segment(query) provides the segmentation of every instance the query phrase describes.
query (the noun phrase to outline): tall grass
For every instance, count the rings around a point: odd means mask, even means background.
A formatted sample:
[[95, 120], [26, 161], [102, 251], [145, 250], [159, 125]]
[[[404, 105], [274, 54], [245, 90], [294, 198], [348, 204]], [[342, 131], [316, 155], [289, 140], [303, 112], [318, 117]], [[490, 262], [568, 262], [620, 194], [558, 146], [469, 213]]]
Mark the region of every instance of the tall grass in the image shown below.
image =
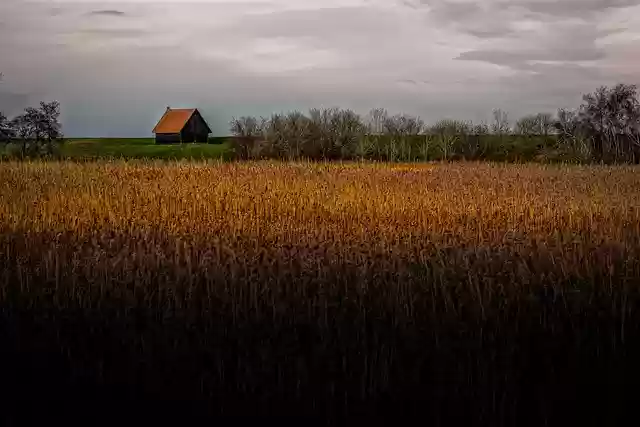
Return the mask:
[[[630, 396], [624, 388], [638, 380], [640, 252], [640, 176], [637, 168], [485, 164], [253, 163], [197, 163], [107, 162], [87, 164], [34, 162], [0, 164], [0, 293], [5, 385], [13, 390], [5, 417], [98, 415], [141, 414], [143, 421], [243, 415], [312, 415], [325, 422], [342, 422], [346, 418], [386, 421], [412, 416], [428, 424], [535, 425], [584, 421], [611, 424], [628, 414]], [[43, 410], [19, 412], [35, 405]]]

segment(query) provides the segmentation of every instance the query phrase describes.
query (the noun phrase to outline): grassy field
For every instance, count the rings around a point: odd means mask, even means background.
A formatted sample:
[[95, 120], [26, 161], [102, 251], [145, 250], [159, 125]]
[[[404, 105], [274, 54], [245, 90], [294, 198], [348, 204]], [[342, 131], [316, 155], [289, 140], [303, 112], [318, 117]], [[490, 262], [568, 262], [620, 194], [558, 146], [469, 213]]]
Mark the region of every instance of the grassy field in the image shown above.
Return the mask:
[[98, 158], [155, 159], [205, 159], [226, 158], [230, 155], [229, 144], [224, 138], [216, 138], [214, 144], [176, 144], [156, 145], [153, 138], [141, 139], [135, 139], [131, 138], [123, 139], [99, 138], [95, 139], [68, 139], [62, 147], [62, 156], [71, 159], [94, 159]]
[[312, 415], [322, 422], [366, 421], [373, 425], [412, 417], [430, 425], [613, 425], [635, 413], [629, 387], [640, 381], [640, 169], [632, 167], [584, 167], [456, 163], [432, 165], [130, 162], [115, 161], [84, 163], [0, 163], [0, 317], [4, 344], [0, 370], [6, 389], [11, 391], [3, 416], [62, 418], [85, 415], [107, 419], [190, 422], [205, 417], [248, 415]]

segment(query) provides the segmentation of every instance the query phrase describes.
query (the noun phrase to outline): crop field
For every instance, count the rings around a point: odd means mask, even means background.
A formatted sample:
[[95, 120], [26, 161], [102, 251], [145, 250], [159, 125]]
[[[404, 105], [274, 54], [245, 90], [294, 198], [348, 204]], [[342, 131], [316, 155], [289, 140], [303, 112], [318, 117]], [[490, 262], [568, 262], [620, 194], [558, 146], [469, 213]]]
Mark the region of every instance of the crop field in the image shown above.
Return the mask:
[[640, 169], [636, 167], [514, 165], [469, 163], [441, 164], [103, 161], [91, 163], [57, 162], [0, 162], [0, 335], [5, 344], [0, 356], [0, 370], [5, 388], [12, 391], [4, 416], [62, 418], [82, 413], [99, 420], [140, 417], [141, 422], [176, 420], [180, 422], [237, 415], [312, 416], [324, 423], [367, 420], [370, 424], [411, 417], [429, 425], [573, 425], [586, 420], [591, 426], [620, 423], [635, 396], [626, 388], [640, 381]]

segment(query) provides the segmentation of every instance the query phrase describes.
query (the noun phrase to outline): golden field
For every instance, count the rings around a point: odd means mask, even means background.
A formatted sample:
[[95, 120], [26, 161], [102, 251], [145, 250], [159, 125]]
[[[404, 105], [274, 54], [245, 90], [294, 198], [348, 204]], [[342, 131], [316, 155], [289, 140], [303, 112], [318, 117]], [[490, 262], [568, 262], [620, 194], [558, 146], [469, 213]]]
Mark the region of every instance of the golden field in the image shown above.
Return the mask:
[[327, 247], [334, 249], [384, 250], [400, 247], [410, 252], [418, 246], [431, 242], [446, 246], [462, 244], [480, 246], [527, 243], [535, 239], [547, 240], [553, 246], [566, 244], [570, 241], [621, 243], [636, 239], [640, 215], [640, 178], [636, 167], [580, 167], [489, 165], [483, 164], [418, 165], [357, 164], [311, 164], [137, 163], [5, 163], [0, 166], [0, 225], [6, 233], [71, 233], [78, 235], [134, 234], [145, 239], [164, 238], [180, 239], [186, 246], [203, 238], [214, 239], [221, 245], [233, 245], [239, 241], [269, 243], [265, 250], [283, 245], [293, 245], [300, 249]]
[[[615, 397], [621, 382], [635, 378], [631, 363], [638, 354], [640, 262], [640, 168], [634, 167], [517, 165], [470, 163], [449, 164], [115, 162], [87, 163], [0, 163], [0, 251], [3, 318], [21, 339], [12, 344], [16, 354], [38, 354], [29, 343], [45, 348], [63, 378], [76, 378], [76, 364], [91, 382], [127, 389], [128, 379], [135, 378], [162, 396], [190, 396], [207, 415], [238, 412], [320, 414], [331, 422], [356, 413], [374, 417], [383, 410], [417, 413], [431, 422], [450, 417], [481, 425], [542, 424], [572, 411], [572, 401]], [[614, 405], [590, 417], [609, 421]], [[151, 399], [141, 391], [138, 399]]]

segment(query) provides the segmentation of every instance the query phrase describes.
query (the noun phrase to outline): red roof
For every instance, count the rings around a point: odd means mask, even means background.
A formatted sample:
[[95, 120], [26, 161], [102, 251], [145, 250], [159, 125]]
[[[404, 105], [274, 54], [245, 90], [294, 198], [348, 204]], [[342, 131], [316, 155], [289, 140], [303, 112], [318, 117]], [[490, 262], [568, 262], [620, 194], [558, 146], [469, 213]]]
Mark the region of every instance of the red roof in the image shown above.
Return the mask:
[[197, 110], [198, 109], [167, 109], [167, 110], [153, 130], [153, 133], [162, 134], [169, 134], [180, 133], [188, 121]]

